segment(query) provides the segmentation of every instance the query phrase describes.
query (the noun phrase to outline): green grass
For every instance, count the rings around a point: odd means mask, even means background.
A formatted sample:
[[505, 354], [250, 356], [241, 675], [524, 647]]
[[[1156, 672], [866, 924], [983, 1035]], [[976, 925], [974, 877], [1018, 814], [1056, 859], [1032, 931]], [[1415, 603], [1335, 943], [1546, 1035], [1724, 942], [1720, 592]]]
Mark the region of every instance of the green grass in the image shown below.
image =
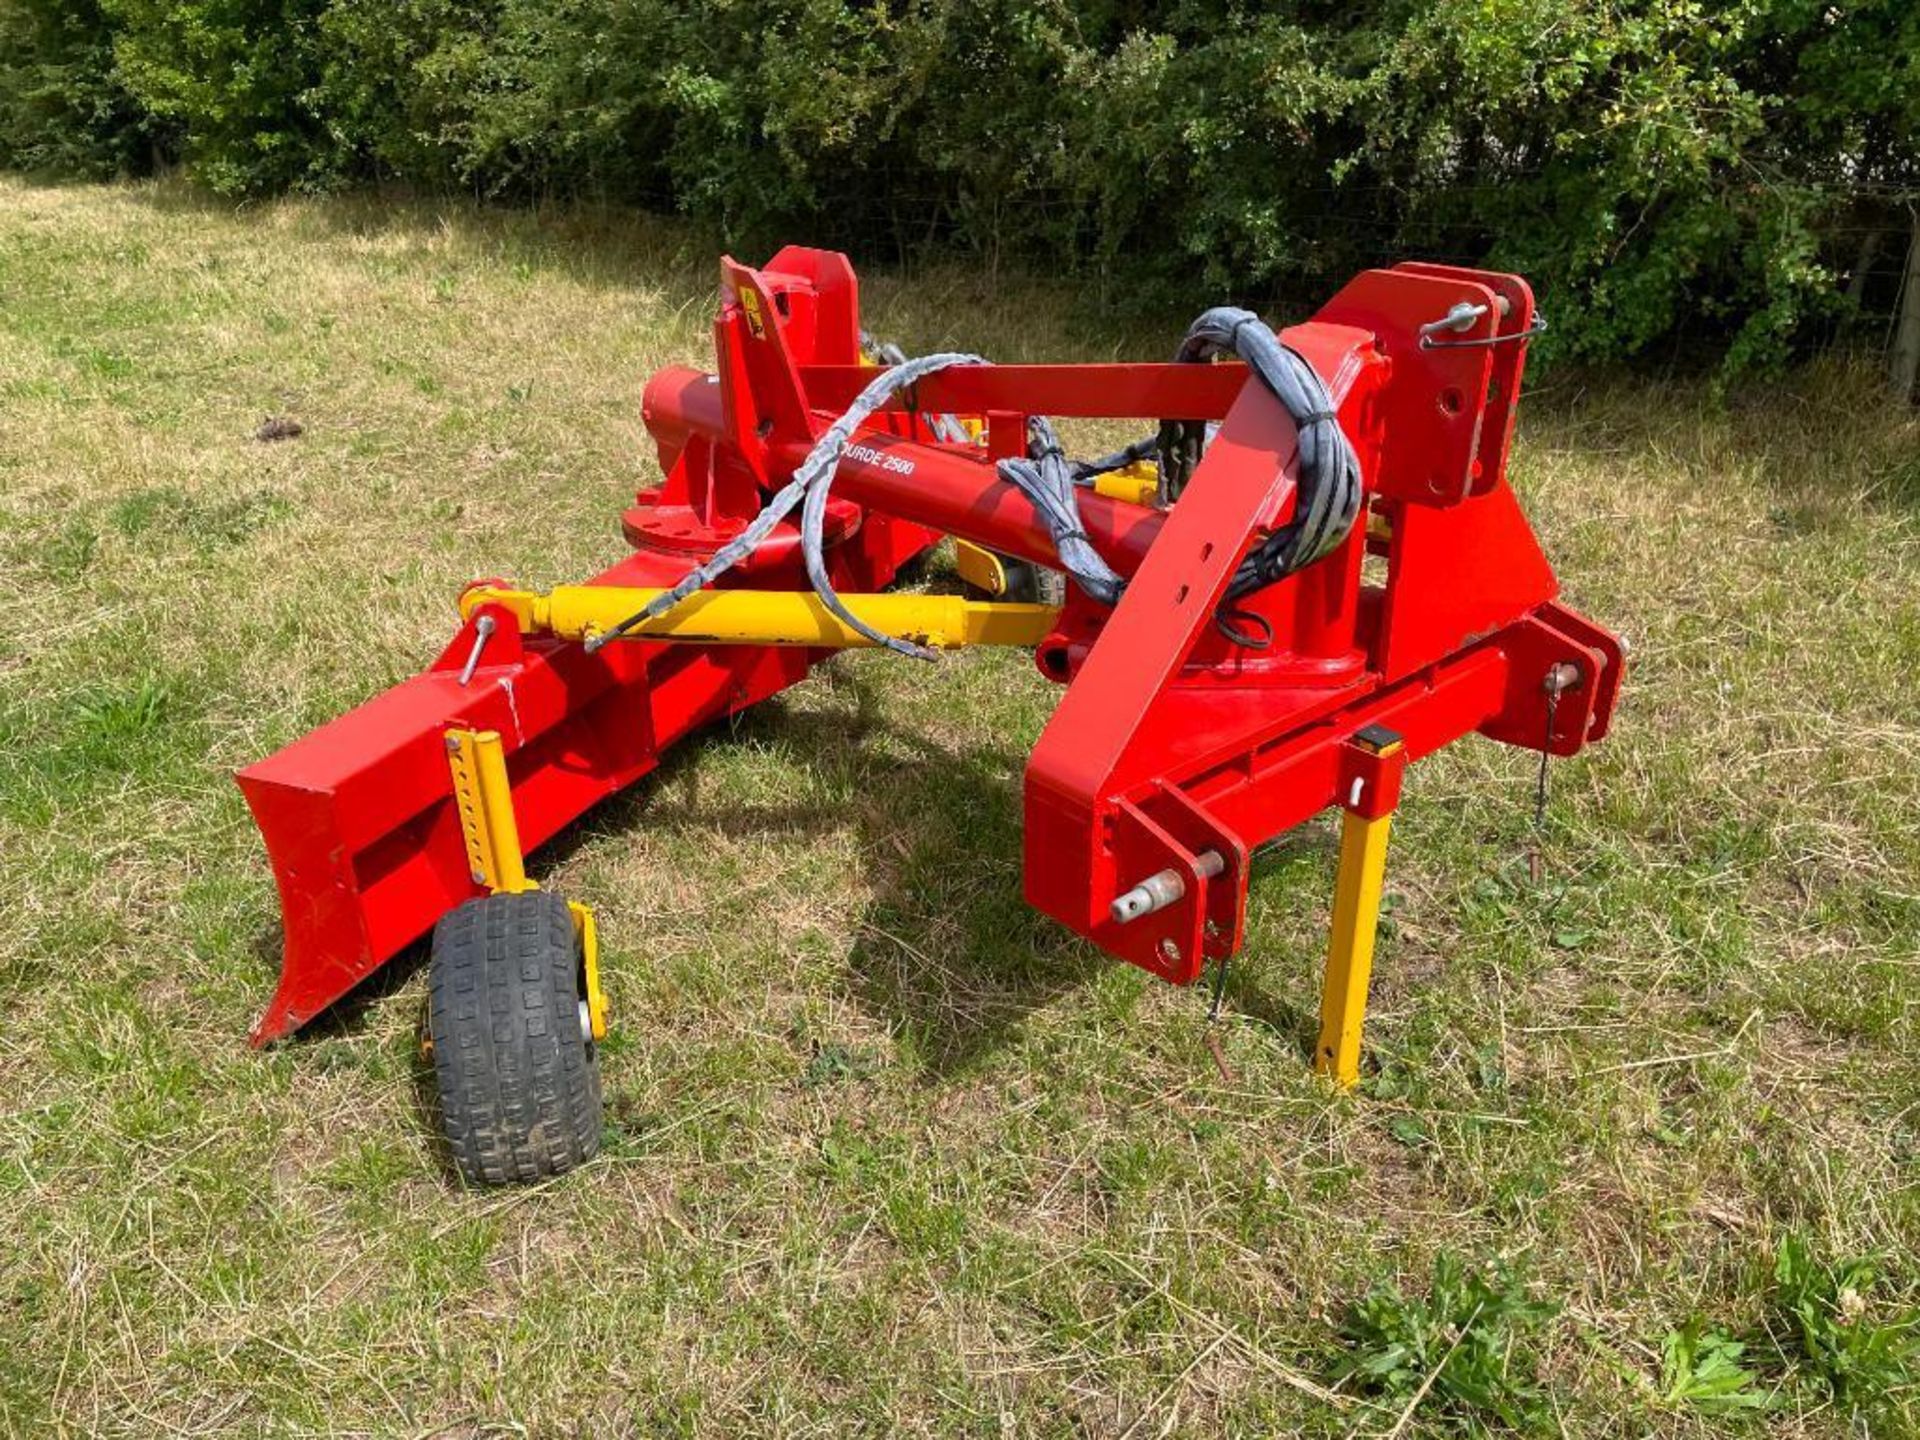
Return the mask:
[[[1630, 637], [1634, 664], [1613, 739], [1557, 771], [1541, 886], [1528, 881], [1531, 756], [1469, 741], [1418, 768], [1397, 824], [1362, 1092], [1333, 1097], [1305, 1069], [1333, 871], [1328, 829], [1314, 824], [1263, 857], [1221, 1039], [1230, 1083], [1205, 1048], [1204, 999], [1103, 959], [1021, 904], [1017, 786], [1053, 694], [1020, 655], [965, 653], [934, 667], [849, 655], [782, 700], [684, 749], [537, 867], [600, 914], [614, 1008], [606, 1156], [565, 1180], [522, 1193], [463, 1193], [435, 1150], [417, 1043], [425, 980], [416, 963], [270, 1054], [243, 1045], [277, 972], [273, 887], [229, 772], [421, 666], [447, 638], [460, 585], [484, 574], [544, 585], [591, 573], [619, 555], [618, 508], [656, 474], [637, 409], [643, 379], [663, 362], [707, 360], [714, 251], [693, 231], [617, 217], [516, 215], [368, 199], [217, 208], [176, 187], [41, 188], [0, 181], [0, 785], [0, 1411], [10, 1433], [310, 1432], [487, 1434], [1455, 1435], [1517, 1422], [1572, 1436], [1916, 1434], [1920, 1427], [1910, 1336], [1920, 1285], [1920, 709], [1920, 428], [1842, 368], [1715, 403], [1691, 385], [1547, 379], [1527, 403], [1514, 476], [1574, 602]], [[865, 277], [870, 326], [912, 349], [959, 344], [1010, 360], [1164, 354], [1181, 318], [1121, 334], [1066, 291], [945, 270]], [[298, 440], [255, 441], [267, 414], [299, 418]]]

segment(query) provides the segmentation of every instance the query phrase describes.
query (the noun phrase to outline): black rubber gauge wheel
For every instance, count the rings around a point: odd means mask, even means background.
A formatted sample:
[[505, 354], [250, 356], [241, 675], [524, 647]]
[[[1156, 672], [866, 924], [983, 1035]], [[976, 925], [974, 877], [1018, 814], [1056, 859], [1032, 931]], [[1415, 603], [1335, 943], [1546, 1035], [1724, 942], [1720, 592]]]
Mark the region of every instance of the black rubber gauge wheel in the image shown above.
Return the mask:
[[1010, 602], [1059, 606], [1065, 602], [1066, 578], [1060, 571], [1036, 565], [1031, 562], [1002, 556], [1001, 561], [1007, 580], [1006, 590], [998, 599]]
[[446, 914], [433, 931], [430, 962], [429, 1028], [445, 1136], [459, 1172], [469, 1184], [490, 1185], [535, 1181], [563, 1173], [591, 1158], [600, 1147], [602, 1100], [595, 1045], [586, 1016], [582, 958], [570, 910], [561, 896], [543, 890], [475, 898]]

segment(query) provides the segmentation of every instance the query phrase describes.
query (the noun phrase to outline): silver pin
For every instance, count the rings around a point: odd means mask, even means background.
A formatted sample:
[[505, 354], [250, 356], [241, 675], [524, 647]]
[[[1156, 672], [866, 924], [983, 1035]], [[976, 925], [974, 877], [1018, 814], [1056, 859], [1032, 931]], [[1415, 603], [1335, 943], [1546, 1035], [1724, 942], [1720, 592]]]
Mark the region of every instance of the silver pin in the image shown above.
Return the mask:
[[[1112, 901], [1110, 907], [1110, 917], [1115, 924], [1125, 924], [1168, 907], [1183, 898], [1186, 892], [1185, 878], [1179, 870], [1170, 867], [1152, 875]], [[1194, 870], [1200, 876], [1211, 879], [1222, 873], [1225, 867], [1224, 859], [1218, 851], [1209, 849], [1194, 856]]]
[[473, 647], [459, 677], [459, 685], [464, 687], [469, 684], [477, 668], [487, 641], [497, 628], [494, 616], [483, 614], [475, 622], [475, 635]]
[[1477, 321], [1488, 313], [1488, 305], [1462, 301], [1453, 305], [1444, 317], [1420, 326], [1418, 333], [1423, 341], [1443, 332], [1463, 333], [1472, 328]]

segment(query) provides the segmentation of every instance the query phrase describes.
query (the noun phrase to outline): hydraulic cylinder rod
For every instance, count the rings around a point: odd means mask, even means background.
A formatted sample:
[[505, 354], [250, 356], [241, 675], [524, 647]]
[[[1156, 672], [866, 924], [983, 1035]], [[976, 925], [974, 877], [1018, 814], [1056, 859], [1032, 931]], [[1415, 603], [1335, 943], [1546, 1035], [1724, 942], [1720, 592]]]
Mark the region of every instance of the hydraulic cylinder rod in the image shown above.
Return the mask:
[[[702, 644], [786, 645], [839, 649], [871, 646], [874, 642], [830, 612], [817, 594], [797, 591], [702, 590], [626, 632], [627, 638]], [[1058, 613], [1054, 606], [973, 602], [957, 596], [906, 594], [842, 595], [847, 610], [877, 631], [934, 648], [954, 649], [970, 645], [1036, 646], [1054, 627]], [[499, 607], [511, 613], [524, 631], [579, 641], [609, 631], [665, 592], [660, 589], [590, 585], [559, 587], [544, 593], [476, 586], [461, 596], [461, 615], [470, 619], [483, 607]]]

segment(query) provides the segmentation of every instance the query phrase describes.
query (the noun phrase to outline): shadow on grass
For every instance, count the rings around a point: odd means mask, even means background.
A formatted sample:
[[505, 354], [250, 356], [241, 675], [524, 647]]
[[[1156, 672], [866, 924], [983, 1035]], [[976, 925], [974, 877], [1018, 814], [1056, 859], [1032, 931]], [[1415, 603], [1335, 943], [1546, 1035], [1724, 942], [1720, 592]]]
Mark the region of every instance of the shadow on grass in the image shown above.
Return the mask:
[[[871, 896], [834, 939], [844, 947], [846, 993], [892, 1032], [931, 1078], [966, 1072], [1014, 1037], [1027, 1016], [1086, 985], [1114, 961], [1026, 904], [1022, 889], [1021, 786], [1027, 752], [1007, 744], [955, 749], [887, 719], [870, 689], [843, 672], [814, 677], [852, 699], [854, 706], [800, 709], [778, 697], [676, 745], [653, 773], [588, 813], [540, 849], [533, 869], [549, 875], [592, 842], [620, 840], [645, 828], [691, 850], [716, 833], [734, 840], [814, 841], [855, 830], [859, 865]], [[772, 806], [706, 799], [705, 768], [731, 748], [777, 746], [849, 778], [852, 797], [844, 803]], [[351, 1037], [420, 970], [429, 955], [425, 939], [407, 947], [297, 1034], [296, 1042]], [[1226, 1006], [1311, 1051], [1318, 1017], [1273, 995], [1247, 966], [1233, 966], [1225, 982]], [[1334, 837], [1322, 827], [1304, 827], [1255, 853], [1255, 878], [1304, 852], [1331, 851]], [[417, 1076], [423, 1119], [434, 1119], [430, 1061]], [[258, 941], [259, 954], [277, 965], [280, 933], [276, 925]]]
[[[1290, 1003], [1255, 977], [1259, 970], [1240, 962], [1247, 956], [1244, 950], [1229, 965], [1223, 988], [1223, 1012], [1256, 1022], [1295, 1045], [1305, 1063], [1311, 1063], [1318, 1038], [1319, 1016], [1313, 1008]], [[1336, 830], [1309, 822], [1254, 850], [1249, 864], [1250, 908], [1261, 903], [1260, 885], [1262, 878], [1291, 865], [1298, 857], [1309, 856], [1330, 868], [1337, 864], [1339, 844]], [[1324, 957], [1316, 954], [1306, 962], [1315, 973]], [[1200, 983], [1210, 986], [1218, 979], [1211, 971]]]
[[[526, 280], [552, 276], [614, 296], [644, 291], [663, 313], [704, 317], [715, 306], [718, 258], [729, 252], [750, 263], [765, 263], [784, 243], [830, 245], [831, 239], [803, 232], [730, 244], [716, 227], [689, 217], [585, 200], [519, 205], [457, 193], [382, 187], [329, 196], [250, 201], [219, 196], [178, 176], [128, 186], [123, 193], [159, 215], [218, 222], [271, 224], [276, 244], [306, 245], [337, 255], [348, 242], [392, 241], [392, 253], [368, 263], [411, 269], [437, 279], [492, 268]], [[966, 256], [935, 251], [904, 254], [887, 245], [851, 251], [863, 283], [865, 323], [922, 349], [965, 345], [1008, 361], [1163, 356], [1181, 333], [1185, 317], [1147, 310], [1088, 314], [1083, 291], [1046, 274], [1009, 270], [991, 276]]]
[[[305, 1048], [358, 1037], [369, 1028], [373, 1016], [385, 1005], [403, 1003], [398, 997], [429, 959], [430, 941], [423, 936], [370, 973], [348, 993], [295, 1032], [273, 1043], [277, 1046]], [[434, 1064], [428, 1044], [426, 1000], [423, 995], [416, 1000], [413, 1030], [418, 1042], [410, 1054], [406, 1079], [417, 1130], [424, 1136], [430, 1162], [442, 1180], [452, 1188], [463, 1185], [446, 1138]], [[277, 923], [262, 930], [252, 943], [252, 952], [277, 975], [282, 959], [284, 928]]]
[[1779, 376], [1748, 379], [1721, 393], [1704, 374], [1669, 383], [1621, 371], [1562, 365], [1530, 387], [1522, 407], [1522, 454], [1541, 441], [1592, 456], [1625, 457], [1659, 471], [1679, 473], [1716, 490], [1749, 486], [1771, 504], [1775, 527], [1785, 539], [1814, 534], [1851, 522], [1857, 511], [1907, 511], [1920, 504], [1920, 411], [1891, 397], [1878, 364], [1865, 354], [1836, 353]]
[[[366, 1028], [370, 1014], [404, 988], [427, 961], [429, 950], [428, 937], [421, 937], [372, 971], [340, 998], [295, 1031], [271, 1043], [279, 1046], [355, 1037]], [[259, 931], [249, 949], [266, 970], [276, 984], [283, 967], [284, 927], [278, 920]], [[263, 990], [260, 1008], [264, 1010], [274, 991], [272, 982]]]
[[[801, 710], [775, 699], [678, 747], [648, 781], [599, 809], [591, 831], [595, 837], [647, 827], [694, 847], [715, 833], [734, 839], [811, 840], [855, 831], [861, 876], [871, 896], [834, 939], [844, 946], [847, 993], [893, 1032], [931, 1076], [963, 1071], [1003, 1044], [1029, 1014], [1086, 983], [1108, 961], [1025, 904], [1021, 889], [1020, 785], [1025, 753], [1003, 745], [953, 749], [883, 718], [871, 693], [844, 673], [830, 682], [854, 698], [855, 709]], [[701, 766], [724, 747], [773, 744], [850, 778], [852, 797], [843, 804], [760, 805], [707, 801]], [[543, 853], [561, 861], [587, 838], [577, 826]]]
[[630, 290], [639, 285], [659, 286], [672, 309], [712, 303], [717, 257], [726, 249], [717, 232], [685, 218], [653, 215], [634, 209], [585, 203], [522, 207], [487, 203], [465, 194], [438, 194], [378, 188], [325, 198], [257, 201], [229, 199], [178, 178], [135, 186], [126, 193], [158, 214], [213, 220], [240, 220], [284, 210], [298, 217], [282, 237], [337, 249], [342, 241], [388, 238], [425, 243], [451, 240], [456, 248], [439, 263], [464, 264], [479, 255], [531, 276], [554, 274], [599, 290]]

